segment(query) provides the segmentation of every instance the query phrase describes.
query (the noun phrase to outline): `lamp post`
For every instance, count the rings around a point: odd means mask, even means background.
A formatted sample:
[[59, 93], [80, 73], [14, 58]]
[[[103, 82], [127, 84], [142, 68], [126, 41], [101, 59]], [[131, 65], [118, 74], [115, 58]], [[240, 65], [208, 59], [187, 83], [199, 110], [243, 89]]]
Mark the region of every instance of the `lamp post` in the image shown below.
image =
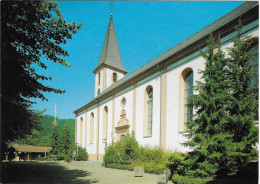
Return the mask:
[[44, 148], [45, 150], [45, 159], [46, 157], [46, 147]]

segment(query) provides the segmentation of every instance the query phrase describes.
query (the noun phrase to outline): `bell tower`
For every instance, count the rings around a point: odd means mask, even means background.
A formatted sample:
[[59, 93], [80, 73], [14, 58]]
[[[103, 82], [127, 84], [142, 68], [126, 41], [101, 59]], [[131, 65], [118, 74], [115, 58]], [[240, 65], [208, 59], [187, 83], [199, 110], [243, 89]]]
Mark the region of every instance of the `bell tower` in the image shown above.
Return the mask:
[[102, 49], [99, 60], [98, 65], [94, 71], [93, 72], [95, 75], [95, 97], [101, 94], [104, 90], [117, 81], [124, 77], [127, 72], [122, 63], [122, 61], [116, 36], [113, 20], [113, 15], [111, 12], [110, 19]]

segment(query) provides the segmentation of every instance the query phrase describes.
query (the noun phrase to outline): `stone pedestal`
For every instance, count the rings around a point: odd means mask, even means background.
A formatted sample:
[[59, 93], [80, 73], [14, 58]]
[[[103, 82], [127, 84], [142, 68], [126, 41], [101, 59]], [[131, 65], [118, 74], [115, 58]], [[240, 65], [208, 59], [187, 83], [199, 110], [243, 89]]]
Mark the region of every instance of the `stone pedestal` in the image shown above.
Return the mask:
[[134, 167], [134, 176], [137, 177], [143, 177], [144, 171], [144, 167]]
[[162, 174], [164, 175], [160, 175], [158, 179], [157, 184], [167, 184], [167, 181], [166, 174]]

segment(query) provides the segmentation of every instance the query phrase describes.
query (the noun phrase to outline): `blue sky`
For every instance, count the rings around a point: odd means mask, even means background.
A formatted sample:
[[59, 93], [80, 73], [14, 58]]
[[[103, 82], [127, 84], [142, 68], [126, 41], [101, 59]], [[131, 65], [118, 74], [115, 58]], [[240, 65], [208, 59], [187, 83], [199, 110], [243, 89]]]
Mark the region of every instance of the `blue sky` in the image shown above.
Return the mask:
[[[191, 36], [216, 20], [234, 9], [245, 2], [228, 1], [194, 2], [190, 1], [186, 2], [182, 1], [114, 1], [113, 18], [123, 64], [128, 72], [132, 72], [166, 51]], [[44, 93], [49, 101], [33, 100], [38, 103], [32, 106], [33, 109], [46, 110], [45, 114], [54, 115], [54, 103], [57, 103], [57, 118], [75, 118], [73, 111], [90, 102], [94, 97], [94, 76], [93, 71], [97, 66], [104, 40], [110, 16], [110, 1], [58, 1], [59, 6], [66, 21], [71, 22], [82, 23], [82, 27], [64, 47], [69, 53], [67, 60], [73, 67], [69, 68], [47, 61], [46, 62], [48, 67], [46, 71], [40, 69], [38, 72], [47, 76], [52, 76], [53, 80], [49, 82], [45, 82], [42, 84], [61, 89], [66, 90], [66, 94], [60, 95], [52, 93]]]

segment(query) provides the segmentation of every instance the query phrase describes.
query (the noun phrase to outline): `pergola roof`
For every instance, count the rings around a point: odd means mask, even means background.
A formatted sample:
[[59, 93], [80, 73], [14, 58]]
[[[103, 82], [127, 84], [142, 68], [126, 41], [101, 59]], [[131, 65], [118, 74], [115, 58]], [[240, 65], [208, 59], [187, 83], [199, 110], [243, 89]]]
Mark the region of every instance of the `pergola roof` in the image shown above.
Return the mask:
[[11, 145], [11, 147], [13, 147], [16, 151], [23, 152], [37, 152], [37, 153], [41, 152], [45, 152], [45, 148], [46, 148], [46, 152], [51, 152], [49, 151], [53, 148], [49, 147], [34, 146], [28, 145], [20, 145], [14, 144], [16, 145]]

